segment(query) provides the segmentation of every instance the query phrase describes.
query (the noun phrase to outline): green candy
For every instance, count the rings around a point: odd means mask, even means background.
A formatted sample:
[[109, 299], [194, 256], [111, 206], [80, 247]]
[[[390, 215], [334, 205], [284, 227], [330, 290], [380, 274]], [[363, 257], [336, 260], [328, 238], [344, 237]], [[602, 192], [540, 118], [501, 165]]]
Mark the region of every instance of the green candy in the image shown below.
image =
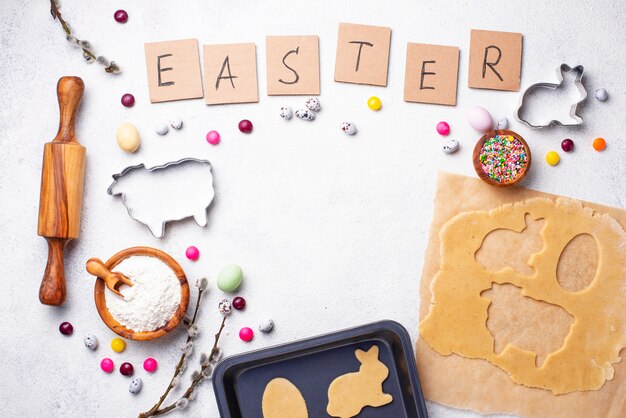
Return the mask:
[[225, 292], [233, 292], [240, 286], [243, 279], [243, 272], [240, 266], [233, 264], [224, 267], [220, 272], [217, 279], [217, 284], [219, 289]]

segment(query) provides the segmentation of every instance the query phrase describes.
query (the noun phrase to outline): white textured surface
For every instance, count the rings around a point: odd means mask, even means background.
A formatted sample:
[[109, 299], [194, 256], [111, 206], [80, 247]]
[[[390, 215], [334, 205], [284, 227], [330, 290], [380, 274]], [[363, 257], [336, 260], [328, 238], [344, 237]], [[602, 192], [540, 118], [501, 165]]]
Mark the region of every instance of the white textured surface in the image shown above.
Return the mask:
[[[59, 25], [51, 20], [46, 2], [3, 1], [1, 17], [0, 106], [0, 182], [1, 244], [0, 315], [2, 319], [0, 354], [0, 401], [3, 416], [134, 416], [154, 403], [167, 383], [184, 337], [182, 329], [155, 342], [129, 342], [124, 354], [113, 353], [108, 346], [113, 335], [100, 320], [93, 302], [93, 279], [83, 270], [86, 259], [95, 256], [106, 259], [118, 250], [135, 245], [157, 246], [179, 259], [192, 282], [203, 274], [214, 279], [221, 266], [234, 261], [243, 266], [246, 277], [242, 292], [249, 302], [245, 312], [233, 314], [221, 343], [227, 355], [385, 318], [396, 319], [408, 328], [414, 340], [417, 335], [418, 286], [431, 212], [436, 170], [445, 169], [472, 175], [471, 150], [477, 137], [464, 120], [467, 108], [482, 104], [498, 119], [506, 115], [515, 129], [529, 141], [536, 159], [525, 185], [549, 192], [624, 207], [626, 146], [623, 137], [626, 91], [623, 74], [626, 56], [620, 48], [626, 39], [625, 9], [620, 1], [604, 6], [594, 1], [483, 1], [399, 2], [275, 1], [272, 8], [259, 1], [198, 2], [184, 1], [64, 2], [63, 13], [80, 38], [88, 39], [100, 53], [118, 61], [124, 73], [113, 78], [96, 65], [85, 65], [80, 54], [68, 46]], [[61, 75], [81, 75], [87, 87], [79, 119], [78, 137], [89, 150], [81, 235], [67, 250], [68, 301], [61, 309], [39, 305], [37, 294], [47, 252], [45, 241], [36, 234], [42, 144], [54, 136], [59, 121], [54, 86]], [[611, 98], [603, 104], [591, 98], [581, 112], [586, 122], [583, 128], [530, 131], [512, 119], [520, 93], [467, 89], [470, 28], [524, 32], [522, 88], [534, 82], [553, 80], [555, 68], [562, 62], [585, 65], [589, 92], [605, 86]], [[206, 107], [201, 100], [152, 105], [148, 101], [142, 42], [196, 37], [202, 43], [256, 42], [260, 104]], [[144, 226], [130, 219], [120, 201], [105, 194], [112, 175], [126, 166], [143, 162], [153, 165], [188, 156], [210, 159], [214, 165], [216, 197], [205, 229], [190, 220], [168, 227], [165, 239], [155, 239]], [[265, 34], [316, 34], [320, 35], [322, 110], [314, 122], [284, 121], [278, 115], [281, 104], [300, 108], [305, 98], [265, 96]], [[333, 73], [337, 25], [342, 21], [390, 26], [393, 30], [388, 88], [333, 83]], [[402, 102], [406, 41], [460, 46], [458, 105], [454, 108]], [[214, 284], [201, 312], [199, 350], [208, 350], [219, 321], [215, 306], [222, 296]], [[128, 394], [128, 377], [100, 372], [98, 362], [104, 356], [133, 363], [145, 386], [138, 396]], [[125, 120], [136, 125], [144, 137], [141, 149], [134, 155], [123, 154], [115, 143], [115, 129]], [[211, 386], [204, 385], [184, 416], [205, 417], [217, 415]], [[277, 329], [270, 335], [259, 334], [250, 345], [238, 341], [237, 330], [267, 317], [275, 319]], [[439, 120], [447, 120], [462, 148], [457, 154], [444, 155], [434, 126]], [[559, 167], [547, 167], [542, 157], [568, 136], [576, 141], [575, 153], [563, 155]], [[184, 121], [183, 129], [158, 137], [153, 126], [178, 117]], [[430, 412], [435, 418], [470, 414], [430, 403]], [[221, 132], [223, 140], [218, 147], [208, 146], [203, 137], [210, 128]], [[96, 333], [101, 345], [95, 353], [82, 346], [83, 335]], [[150, 355], [160, 363], [157, 374], [145, 374], [140, 363]], [[366, 99], [374, 93], [382, 98], [383, 109], [375, 114], [366, 107]], [[197, 263], [185, 261], [184, 250], [192, 243], [203, 252]], [[607, 151], [598, 154], [590, 148], [593, 137], [603, 135], [608, 141]], [[246, 117], [256, 125], [251, 136], [239, 133], [235, 124]], [[111, 14], [118, 8], [125, 8], [131, 17], [126, 25], [115, 24]], [[138, 101], [133, 109], [123, 108], [118, 101], [124, 92], [132, 92]], [[56, 328], [64, 319], [74, 323], [75, 335], [64, 338]], [[360, 131], [348, 138], [338, 128], [343, 120], [353, 121]]]

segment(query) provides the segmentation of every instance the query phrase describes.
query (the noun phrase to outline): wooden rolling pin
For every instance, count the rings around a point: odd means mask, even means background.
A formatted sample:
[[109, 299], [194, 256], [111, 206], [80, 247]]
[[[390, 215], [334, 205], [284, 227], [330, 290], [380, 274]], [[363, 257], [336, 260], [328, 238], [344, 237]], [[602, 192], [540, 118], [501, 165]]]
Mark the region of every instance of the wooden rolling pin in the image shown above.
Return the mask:
[[42, 304], [57, 306], [63, 304], [66, 296], [66, 288], [63, 262], [65, 245], [72, 239], [78, 238], [79, 234], [83, 191], [86, 149], [78, 143], [75, 133], [75, 123], [77, 111], [83, 96], [84, 84], [80, 77], [62, 77], [57, 84], [57, 91], [60, 114], [59, 130], [55, 138], [50, 142], [45, 144], [43, 157], [38, 226], [38, 234], [48, 241], [48, 260], [40, 288], [39, 299]]

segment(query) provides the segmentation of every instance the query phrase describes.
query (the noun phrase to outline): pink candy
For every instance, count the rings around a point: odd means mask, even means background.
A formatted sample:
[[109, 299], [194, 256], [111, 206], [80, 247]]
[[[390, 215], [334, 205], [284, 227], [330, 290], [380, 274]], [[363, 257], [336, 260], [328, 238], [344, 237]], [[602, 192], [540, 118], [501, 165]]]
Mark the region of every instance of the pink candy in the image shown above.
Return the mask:
[[100, 364], [101, 369], [105, 372], [107, 373], [111, 373], [113, 371], [114, 367], [114, 362], [109, 358], [103, 358]]
[[206, 138], [207, 142], [212, 145], [217, 145], [220, 141], [220, 134], [216, 131], [212, 130], [207, 133]]
[[192, 261], [196, 261], [199, 257], [200, 253], [197, 247], [193, 246], [189, 246], [186, 250], [186, 254], [185, 252], [187, 258]]
[[152, 373], [156, 371], [158, 365], [156, 360], [153, 358], [148, 358], [144, 360], [143, 366], [144, 368], [147, 372]]
[[448, 135], [450, 131], [450, 127], [448, 123], [444, 121], [440, 121], [436, 126], [436, 129], [439, 134], [443, 136], [447, 136]]
[[250, 342], [254, 337], [254, 333], [252, 329], [248, 327], [244, 327], [240, 329], [239, 335], [240, 339], [246, 342]]

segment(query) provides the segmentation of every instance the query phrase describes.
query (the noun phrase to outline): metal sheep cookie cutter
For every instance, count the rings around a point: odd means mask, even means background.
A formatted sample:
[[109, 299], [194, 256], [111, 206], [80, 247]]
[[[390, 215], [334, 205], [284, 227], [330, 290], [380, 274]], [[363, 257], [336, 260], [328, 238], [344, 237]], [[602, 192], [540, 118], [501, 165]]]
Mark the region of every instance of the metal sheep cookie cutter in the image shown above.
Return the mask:
[[119, 173], [112, 176], [114, 180], [107, 190], [108, 194], [114, 196], [120, 195], [130, 217], [147, 226], [155, 237], [163, 237], [167, 223], [193, 217], [198, 226], [207, 226], [207, 210], [214, 198], [213, 178], [210, 161], [191, 158], [185, 158], [180, 160], [149, 168], [142, 164], [127, 167]]
[[[558, 125], [563, 126], [575, 126], [583, 124], [583, 119], [577, 114], [579, 105], [584, 101], [587, 96], [587, 92], [582, 82], [584, 67], [581, 65], [571, 68], [566, 64], [561, 64], [557, 69], [558, 84], [544, 82], [533, 84], [522, 94], [519, 107], [516, 112], [515, 116], [517, 120], [532, 128], [540, 128]], [[563, 81], [571, 79], [570, 73], [574, 72], [573, 85], [578, 91], [579, 96], [569, 108], [569, 120], [563, 120], [563, 118], [553, 118], [546, 122], [544, 121], [537, 122], [532, 120], [528, 112], [528, 108], [531, 107], [528, 102], [531, 97], [537, 95], [536, 90], [546, 89], [555, 91], [560, 90], [568, 90], [568, 82]], [[550, 106], [553, 110], [556, 106]]]

